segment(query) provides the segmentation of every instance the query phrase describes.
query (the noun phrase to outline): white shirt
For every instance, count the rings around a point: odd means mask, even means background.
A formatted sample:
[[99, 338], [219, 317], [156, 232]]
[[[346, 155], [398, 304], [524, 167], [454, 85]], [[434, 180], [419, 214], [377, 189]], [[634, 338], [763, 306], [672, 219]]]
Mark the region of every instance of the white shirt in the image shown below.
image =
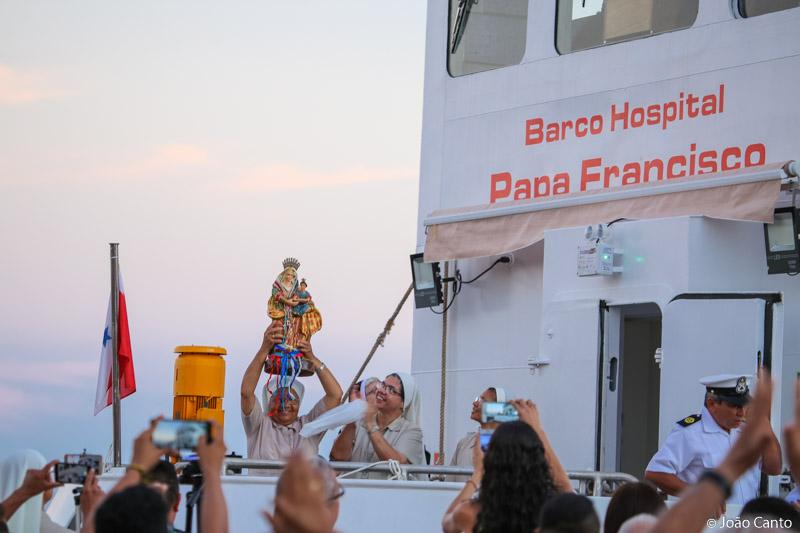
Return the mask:
[[[718, 425], [708, 410], [704, 406], [699, 420], [688, 424], [690, 416], [682, 421], [685, 425], [678, 423], [646, 467], [647, 471], [675, 474], [683, 483], [694, 484], [704, 471], [719, 466], [728, 452], [739, 436], [741, 429], [737, 428], [727, 432]], [[744, 474], [733, 486], [733, 493], [728, 503], [741, 505], [758, 496], [761, 472], [760, 463]]]
[[[410, 464], [424, 465], [426, 461], [424, 450], [422, 430], [401, 416], [390, 423], [383, 431], [383, 437], [394, 450], [406, 457]], [[362, 423], [357, 423], [353, 451], [351, 461], [370, 463], [381, 461], [370, 440], [368, 431]], [[385, 479], [389, 476], [387, 472], [373, 472], [358, 474], [352, 477], [357, 477], [377, 479]]]
[[[319, 444], [325, 433], [325, 431], [307, 438], [302, 437], [299, 433], [303, 425], [316, 419], [327, 410], [323, 398], [305, 415], [301, 416], [287, 427], [277, 423], [270, 417], [264, 413], [257, 398], [249, 415], [242, 414], [242, 420], [247, 439], [248, 458], [273, 460], [286, 459], [298, 448], [303, 448], [311, 455], [317, 455]], [[249, 469], [250, 475], [270, 475], [278, 472], [262, 469]]]

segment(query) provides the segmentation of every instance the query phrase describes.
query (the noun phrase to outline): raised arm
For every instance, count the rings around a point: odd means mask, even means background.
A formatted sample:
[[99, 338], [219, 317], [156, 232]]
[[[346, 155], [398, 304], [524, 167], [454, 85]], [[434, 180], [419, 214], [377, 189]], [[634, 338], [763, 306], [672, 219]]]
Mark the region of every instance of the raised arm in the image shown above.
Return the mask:
[[442, 527], [444, 533], [452, 533], [471, 532], [474, 528], [477, 517], [479, 506], [473, 499], [481, 484], [483, 472], [483, 458], [484, 454], [480, 444], [480, 435], [476, 434], [472, 455], [473, 473], [470, 479], [466, 481], [462, 489], [449, 506], [443, 518]]
[[510, 403], [515, 406], [519, 414], [519, 419], [531, 426], [537, 434], [542, 442], [545, 453], [545, 457], [550, 467], [555, 488], [559, 491], [564, 492], [573, 492], [574, 490], [567, 474], [550, 443], [549, 439], [541, 424], [539, 413], [536, 404], [530, 400], [512, 400]]
[[22, 485], [9, 495], [7, 499], [0, 503], [0, 507], [4, 516], [0, 515], [0, 520], [9, 520], [16, 510], [29, 499], [47, 490], [61, 486], [63, 484], [52, 481], [50, 475], [51, 471], [58, 460], [54, 460], [40, 469], [30, 469], [26, 471]]
[[321, 362], [314, 353], [310, 342], [303, 340], [299, 340], [297, 346], [307, 359], [311, 362], [323, 388], [325, 395], [323, 399], [327, 411], [339, 405], [340, 405], [343, 392], [340, 385], [329, 367]]
[[222, 430], [217, 422], [211, 420], [212, 430], [212, 442], [207, 442], [205, 436], [201, 437], [197, 447], [197, 451], [203, 476], [203, 504], [200, 508], [201, 512], [201, 526], [200, 533], [228, 533], [228, 513], [227, 506], [222, 489], [221, 479], [222, 467], [226, 451], [226, 447], [222, 437]]
[[251, 413], [256, 401], [255, 391], [265, 363], [275, 344], [281, 342], [283, 338], [283, 329], [280, 322], [273, 322], [267, 329], [263, 336], [262, 344], [245, 371], [242, 379], [240, 391], [242, 413], [246, 416]]
[[766, 422], [770, 429], [769, 442], [765, 447], [761, 456], [762, 466], [762, 471], [768, 475], [780, 475], [783, 469], [781, 448], [779, 440], [771, 430], [770, 420], [771, 418], [771, 410], [766, 413]]

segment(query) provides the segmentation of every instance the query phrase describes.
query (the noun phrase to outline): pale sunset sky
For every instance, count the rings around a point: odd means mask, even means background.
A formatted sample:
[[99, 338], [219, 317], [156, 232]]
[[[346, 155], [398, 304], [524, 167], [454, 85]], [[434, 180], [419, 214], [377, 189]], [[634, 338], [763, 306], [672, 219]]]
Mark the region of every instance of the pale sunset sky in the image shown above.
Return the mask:
[[[270, 288], [286, 256], [296, 256], [325, 324], [314, 340], [315, 351], [346, 387], [411, 280], [408, 255], [414, 252], [423, 85], [425, 2], [330, 1], [139, 1], [133, 2], [8, 0], [0, 3], [0, 404], [0, 459], [20, 448], [36, 448], [50, 459], [84, 450], [107, 455], [112, 437], [111, 408], [91, 416], [109, 291], [109, 242], [118, 242], [127, 297], [138, 392], [123, 401], [123, 462], [129, 459], [132, 440], [154, 414], [172, 415], [173, 347], [185, 344], [220, 345], [228, 350], [225, 400], [228, 449], [244, 455], [247, 449], [239, 413], [239, 383], [267, 325], [266, 304]], [[393, 370], [410, 370], [411, 301], [367, 373], [382, 376]], [[322, 395], [317, 379], [309, 376], [303, 413]]]

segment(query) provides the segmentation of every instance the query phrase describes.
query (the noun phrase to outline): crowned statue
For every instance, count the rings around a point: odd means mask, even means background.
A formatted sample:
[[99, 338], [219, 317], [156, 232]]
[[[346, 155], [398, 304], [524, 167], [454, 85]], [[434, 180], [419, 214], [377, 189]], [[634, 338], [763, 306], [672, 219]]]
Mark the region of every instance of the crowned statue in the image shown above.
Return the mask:
[[[300, 365], [300, 375], [308, 375], [312, 373], [302, 359], [302, 354], [296, 348], [300, 340], [309, 341], [312, 335], [321, 329], [322, 323], [321, 315], [316, 307], [310, 294], [307, 289], [307, 283], [304, 278], [298, 283], [298, 270], [301, 262], [290, 256], [283, 261], [283, 269], [273, 284], [267, 307], [268, 316], [273, 322], [278, 321], [282, 323], [284, 335], [282, 343], [276, 346], [276, 357], [293, 357]], [[277, 373], [276, 366], [285, 366], [285, 359], [280, 362], [276, 360], [267, 370], [271, 373]]]

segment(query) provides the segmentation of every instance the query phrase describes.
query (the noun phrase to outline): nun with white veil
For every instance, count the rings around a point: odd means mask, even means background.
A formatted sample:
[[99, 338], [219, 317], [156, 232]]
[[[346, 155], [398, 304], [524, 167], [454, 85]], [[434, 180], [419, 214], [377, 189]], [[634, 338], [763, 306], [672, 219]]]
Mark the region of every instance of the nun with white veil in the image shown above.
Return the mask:
[[[363, 419], [357, 426], [354, 435], [342, 432], [332, 448], [331, 455], [333, 460], [372, 463], [393, 459], [402, 464], [425, 464], [425, 458], [422, 431], [420, 427], [420, 399], [414, 378], [410, 374], [399, 372], [388, 375], [379, 386], [376, 392], [374, 405], [369, 405]], [[379, 479], [388, 477], [385, 472], [371, 472], [361, 476]]]
[[[486, 389], [472, 401], [471, 407], [470, 420], [478, 423], [480, 425], [473, 430], [467, 433], [463, 438], [458, 441], [450, 462], [450, 466], [469, 467], [473, 467], [473, 449], [476, 443], [476, 437], [479, 430], [492, 430], [496, 428], [498, 424], [497, 422], [482, 422], [482, 407], [484, 402], [504, 402], [508, 401], [508, 395], [505, 389], [500, 387], [491, 386]], [[471, 478], [470, 476], [448, 475], [446, 481], [463, 482]]]
[[[3, 510], [5, 515], [11, 514], [10, 518], [5, 516], [9, 531], [16, 533], [58, 533], [71, 531], [54, 523], [44, 511], [43, 507], [52, 495], [52, 489], [60, 485], [48, 480], [53, 463], [47, 464], [45, 459], [37, 450], [23, 450], [14, 453], [0, 463], [0, 503], [15, 499], [17, 503], [24, 502], [18, 507]], [[26, 475], [30, 470], [35, 470], [37, 475], [26, 481]]]

